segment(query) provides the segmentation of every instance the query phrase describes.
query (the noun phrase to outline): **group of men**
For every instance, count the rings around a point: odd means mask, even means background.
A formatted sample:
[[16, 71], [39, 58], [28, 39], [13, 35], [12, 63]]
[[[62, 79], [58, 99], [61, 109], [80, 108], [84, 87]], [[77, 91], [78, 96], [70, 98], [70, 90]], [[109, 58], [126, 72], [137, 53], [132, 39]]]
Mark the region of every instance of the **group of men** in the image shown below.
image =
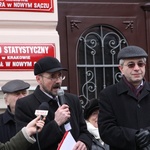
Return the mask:
[[[40, 145], [41, 150], [46, 150], [50, 149], [52, 150], [56, 150], [63, 137], [65, 133], [69, 131], [72, 135], [76, 142], [74, 146], [74, 150], [85, 150], [90, 149], [92, 143], [90, 134], [87, 130], [86, 125], [84, 118], [82, 114], [82, 108], [79, 100], [77, 96], [73, 94], [67, 93], [64, 94], [64, 98], [66, 102], [65, 104], [60, 104], [60, 99], [58, 95], [58, 91], [61, 87], [62, 82], [64, 78], [62, 73], [67, 69], [62, 67], [60, 62], [56, 58], [50, 57], [44, 57], [37, 61], [34, 66], [34, 74], [36, 78], [38, 85], [33, 93], [25, 96], [20, 97], [16, 102], [15, 111], [15, 124], [17, 132], [21, 130], [25, 126], [36, 117], [35, 115], [35, 111], [38, 110], [42, 103], [45, 102], [49, 105], [48, 115], [46, 117], [45, 124], [41, 132], [39, 133], [38, 138]], [[39, 148], [38, 141], [29, 148], [30, 149], [38, 150]], [[6, 87], [2, 87], [2, 90], [8, 88], [10, 89], [10, 85], [8, 82], [7, 85], [3, 85]], [[4, 93], [14, 94], [17, 91], [6, 91], [6, 89]], [[10, 111], [10, 105], [9, 103], [8, 108], [5, 113]], [[66, 127], [66, 122], [69, 122], [69, 127]], [[25, 89], [29, 89], [29, 85]], [[25, 81], [24, 84], [28, 84]], [[18, 87], [18, 89], [21, 91]], [[17, 92], [20, 93], [22, 92]]]
[[[109, 86], [100, 92], [99, 101], [98, 127], [101, 138], [104, 142], [110, 146], [110, 150], [150, 150], [150, 118], [149, 114], [150, 110], [150, 85], [144, 77], [145, 75], [145, 69], [147, 57], [148, 56], [144, 49], [137, 46], [128, 46], [121, 49], [118, 54], [119, 69], [122, 75], [121, 80], [117, 84]], [[4, 125], [10, 120], [14, 122], [13, 118], [15, 117], [15, 125], [18, 132], [31, 121], [36, 117], [35, 112], [44, 101], [49, 105], [48, 115], [46, 117], [45, 124], [42, 130], [39, 134], [39, 138], [41, 150], [56, 150], [66, 131], [70, 131], [76, 142], [74, 146], [73, 150], [90, 150], [92, 143], [92, 137], [88, 130], [84, 119], [83, 112], [78, 96], [65, 92], [63, 96], [66, 102], [63, 104], [60, 103], [61, 99], [58, 95], [58, 91], [61, 87], [64, 78], [62, 73], [67, 69], [62, 67], [60, 62], [56, 58], [50, 57], [44, 57], [36, 62], [34, 68], [34, 73], [38, 85], [33, 93], [25, 96], [19, 97], [19, 100], [15, 101], [16, 104], [15, 109], [15, 115], [13, 115], [14, 109], [8, 101], [8, 108], [5, 113], [6, 117], [1, 117]], [[22, 89], [19, 89], [10, 91], [11, 87], [7, 84], [2, 87], [2, 90], [8, 99], [9, 94], [13, 94], [17, 91], [25, 90], [29, 88], [29, 84], [23, 81], [17, 80], [17, 81], [22, 82]], [[34, 143], [29, 149], [38, 150], [38, 143]], [[68, 123], [69, 127], [66, 128], [66, 123]], [[11, 114], [12, 116], [8, 118], [8, 114]], [[18, 92], [19, 96], [22, 92]]]

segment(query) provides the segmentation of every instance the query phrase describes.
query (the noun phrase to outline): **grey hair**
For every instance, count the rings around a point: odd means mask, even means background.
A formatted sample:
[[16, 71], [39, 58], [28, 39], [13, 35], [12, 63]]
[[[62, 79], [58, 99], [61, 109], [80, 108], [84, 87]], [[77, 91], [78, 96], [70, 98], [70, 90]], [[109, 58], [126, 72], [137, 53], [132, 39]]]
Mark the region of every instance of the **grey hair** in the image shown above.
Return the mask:
[[3, 98], [5, 101], [8, 95], [6, 92], [3, 96]]
[[[124, 63], [125, 59], [120, 59], [119, 61], [119, 65], [122, 66]], [[145, 64], [147, 59], [146, 58], [142, 58], [142, 59], [144, 62]]]

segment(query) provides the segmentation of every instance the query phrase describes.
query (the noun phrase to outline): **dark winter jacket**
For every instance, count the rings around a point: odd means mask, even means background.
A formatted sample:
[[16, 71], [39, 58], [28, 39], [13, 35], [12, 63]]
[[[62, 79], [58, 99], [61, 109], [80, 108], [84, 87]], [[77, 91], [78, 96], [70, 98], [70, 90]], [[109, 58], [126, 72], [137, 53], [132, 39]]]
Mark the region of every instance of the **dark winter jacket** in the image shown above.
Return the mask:
[[0, 114], [0, 142], [3, 142], [4, 143], [10, 140], [10, 138], [14, 136], [16, 133], [16, 125], [15, 121], [14, 116], [9, 110], [8, 107], [5, 112], [2, 114]]
[[[18, 131], [29, 122], [36, 117], [35, 114], [35, 110], [37, 110], [43, 101], [44, 102], [48, 102], [49, 104], [49, 112], [46, 118], [46, 121], [44, 126], [42, 130], [39, 134], [39, 139], [40, 145], [42, 150], [56, 150], [58, 145], [60, 142], [65, 132], [64, 128], [63, 126], [59, 127], [57, 123], [54, 120], [54, 114], [58, 107], [57, 101], [53, 99], [52, 99], [39, 89], [39, 85], [35, 91], [31, 94], [17, 101], [15, 113], [17, 129]], [[86, 144], [88, 148], [90, 148], [92, 142], [90, 133], [87, 130], [86, 124], [83, 116], [82, 109], [80, 102], [77, 96], [72, 94], [66, 93], [65, 92], [64, 96], [70, 108], [71, 114], [71, 118], [69, 119], [71, 126], [72, 127], [71, 132], [73, 136], [76, 141], [80, 140]], [[31, 146], [31, 150], [38, 150], [38, 147], [37, 142]]]
[[103, 141], [109, 145], [111, 150], [137, 150], [136, 146], [135, 137], [135, 133], [141, 128], [150, 130], [150, 83], [146, 82], [145, 83], [143, 88], [138, 98], [136, 96], [122, 79], [121, 80], [118, 84], [112, 85], [101, 91], [99, 104], [101, 113], [99, 113], [99, 118], [98, 120], [100, 135]]

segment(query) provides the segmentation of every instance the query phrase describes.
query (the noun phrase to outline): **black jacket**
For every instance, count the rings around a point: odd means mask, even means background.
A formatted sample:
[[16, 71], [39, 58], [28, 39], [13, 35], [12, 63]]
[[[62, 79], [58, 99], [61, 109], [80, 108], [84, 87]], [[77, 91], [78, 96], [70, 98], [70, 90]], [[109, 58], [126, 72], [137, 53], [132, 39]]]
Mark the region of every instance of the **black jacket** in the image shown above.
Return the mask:
[[[46, 122], [43, 129], [42, 130], [39, 134], [39, 140], [41, 148], [41, 150], [56, 150], [58, 145], [62, 138], [65, 131], [64, 132], [63, 126], [61, 127], [60, 128], [54, 120], [54, 114], [58, 107], [56, 100], [54, 100], [49, 97], [40, 90], [38, 86], [34, 92], [34, 93], [27, 96], [17, 101], [16, 106], [15, 114], [16, 120], [17, 129], [18, 131], [29, 122], [34, 118], [36, 117], [34, 113], [35, 113], [36, 108], [37, 110], [39, 106], [42, 102], [48, 102], [50, 106], [49, 112], [47, 118], [46, 117]], [[70, 121], [72, 129], [71, 132], [73, 136], [76, 141], [79, 140], [85, 143], [89, 149], [91, 146], [91, 142], [92, 142], [90, 133], [87, 130], [86, 124], [82, 113], [82, 108], [79, 100], [78, 97], [72, 94], [67, 93], [65, 94], [64, 95], [66, 100], [70, 108], [71, 113], [71, 117], [69, 121]], [[37, 141], [31, 148], [31, 150], [38, 150], [37, 143]]]
[[121, 80], [118, 84], [112, 85], [101, 91], [99, 104], [100, 106], [100, 110], [98, 122], [99, 125], [100, 135], [103, 141], [109, 145], [111, 150], [137, 150], [136, 145], [135, 138], [135, 134], [138, 130], [142, 128], [145, 129], [150, 129], [150, 83], [146, 82], [143, 88], [139, 97], [137, 98], [126, 83], [121, 79]]
[[14, 115], [10, 113], [9, 109], [5, 109], [7, 110], [2, 114], [0, 114], [0, 142], [4, 143], [10, 140], [10, 138], [14, 136], [16, 133], [16, 126], [14, 118]]

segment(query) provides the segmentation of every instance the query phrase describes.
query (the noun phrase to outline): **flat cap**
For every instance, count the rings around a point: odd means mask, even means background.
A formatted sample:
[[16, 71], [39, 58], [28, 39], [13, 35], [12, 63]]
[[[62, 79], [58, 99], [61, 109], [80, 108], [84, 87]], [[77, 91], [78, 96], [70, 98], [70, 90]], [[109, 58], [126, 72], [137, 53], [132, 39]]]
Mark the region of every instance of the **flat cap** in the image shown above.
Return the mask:
[[87, 119], [90, 117], [90, 116], [95, 110], [99, 109], [98, 99], [91, 99], [87, 104], [85, 107], [84, 112], [84, 118]]
[[147, 52], [146, 54], [145, 50], [140, 47], [136, 46], [128, 46], [126, 47], [125, 47], [119, 51], [117, 58], [119, 62], [120, 58], [121, 59], [136, 58], [143, 57], [148, 57]]
[[8, 82], [1, 87], [3, 93], [11, 93], [23, 90], [28, 89], [30, 86], [30, 84], [26, 82], [25, 82], [22, 80], [12, 80]]
[[36, 75], [46, 72], [50, 72], [52, 73], [60, 70], [64, 70], [67, 71], [67, 69], [62, 67], [60, 62], [58, 61], [59, 60], [53, 57], [44, 57], [42, 58], [35, 63], [34, 68], [34, 75]]

